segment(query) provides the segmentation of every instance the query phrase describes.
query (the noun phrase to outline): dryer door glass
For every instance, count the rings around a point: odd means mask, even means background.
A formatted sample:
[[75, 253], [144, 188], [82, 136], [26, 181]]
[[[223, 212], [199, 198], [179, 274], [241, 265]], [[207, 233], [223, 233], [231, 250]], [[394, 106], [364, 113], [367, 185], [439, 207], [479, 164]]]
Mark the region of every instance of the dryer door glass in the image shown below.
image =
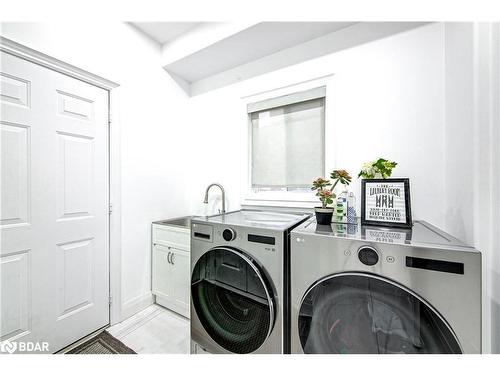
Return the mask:
[[234, 353], [249, 353], [258, 349], [265, 341], [271, 332], [274, 322], [274, 306], [273, 295], [265, 276], [253, 261], [242, 253], [234, 249], [220, 247], [211, 250], [203, 255], [197, 262], [194, 268], [191, 282], [192, 302], [198, 317], [207, 334], [224, 349]]
[[405, 288], [390, 281], [369, 274], [340, 274], [324, 279], [313, 286], [305, 295], [299, 311], [298, 327], [301, 344], [305, 353], [461, 353], [460, 347], [450, 327], [437, 312], [420, 298]]

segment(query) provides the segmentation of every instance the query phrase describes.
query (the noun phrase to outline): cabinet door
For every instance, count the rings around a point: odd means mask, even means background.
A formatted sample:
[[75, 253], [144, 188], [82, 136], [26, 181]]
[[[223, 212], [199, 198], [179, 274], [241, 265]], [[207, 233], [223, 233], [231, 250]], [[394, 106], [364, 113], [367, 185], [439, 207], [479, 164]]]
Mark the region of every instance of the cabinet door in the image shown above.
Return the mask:
[[152, 286], [153, 294], [161, 297], [166, 299], [170, 299], [172, 294], [172, 270], [171, 265], [168, 260], [171, 249], [161, 245], [155, 244], [153, 248], [153, 280]]
[[171, 248], [173, 254], [171, 258], [173, 274], [172, 277], [172, 293], [171, 297], [178, 308], [178, 312], [183, 315], [189, 317], [190, 289], [190, 261], [189, 252], [182, 250]]

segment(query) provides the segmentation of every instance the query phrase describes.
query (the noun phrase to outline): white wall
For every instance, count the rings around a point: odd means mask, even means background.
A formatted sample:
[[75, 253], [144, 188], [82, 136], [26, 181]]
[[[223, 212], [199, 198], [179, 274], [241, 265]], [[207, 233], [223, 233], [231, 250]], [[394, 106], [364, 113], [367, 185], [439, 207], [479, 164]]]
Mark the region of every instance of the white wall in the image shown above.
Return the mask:
[[[344, 167], [355, 177], [364, 162], [379, 157], [385, 157], [399, 163], [394, 176], [410, 176], [414, 218], [427, 220], [440, 227], [444, 227], [444, 105], [444, 65], [443, 24], [433, 24], [306, 62], [191, 98], [190, 103], [192, 122], [201, 136], [194, 139], [198, 151], [207, 156], [200, 165], [210, 165], [209, 171], [204, 167], [199, 177], [202, 182], [199, 186], [194, 186], [193, 197], [202, 197], [202, 188], [212, 179], [220, 180], [228, 191], [230, 207], [238, 207], [241, 200], [240, 182], [245, 162], [247, 121], [242, 97], [331, 74], [335, 75], [328, 86], [327, 111], [327, 124], [334, 136], [327, 140], [327, 148], [333, 150], [333, 157], [326, 161], [327, 170]], [[203, 212], [203, 207], [194, 199], [193, 211]], [[355, 179], [352, 189], [359, 195], [359, 180]]]
[[446, 185], [445, 206], [445, 214], [446, 230], [469, 243], [473, 243], [473, 215], [471, 214], [474, 201], [472, 192], [474, 172], [473, 144], [474, 100], [473, 53], [473, 31], [474, 25], [470, 23], [447, 23], [445, 27], [445, 62], [446, 66], [445, 81], [445, 153], [446, 168], [444, 177]]
[[445, 158], [446, 162], [445, 179], [446, 202], [445, 219], [445, 230], [477, 247], [482, 252], [483, 322], [483, 351], [500, 353], [500, 257], [500, 219], [499, 215], [500, 199], [500, 107], [500, 24], [447, 23], [445, 27], [445, 64], [446, 68], [445, 85], [446, 89], [445, 116]]
[[121, 300], [124, 318], [151, 302], [150, 285], [150, 226], [152, 221], [180, 215], [188, 214], [187, 196], [182, 188], [185, 171], [182, 161], [186, 151], [182, 140], [187, 138], [187, 121], [185, 116], [187, 100], [184, 94], [161, 67], [161, 48], [131, 26], [120, 22], [102, 23], [65, 24], [55, 23], [3, 23], [1, 32], [2, 36], [121, 84], [112, 94], [119, 100], [113, 112], [114, 126], [119, 126], [121, 131], [122, 265], [122, 290]]

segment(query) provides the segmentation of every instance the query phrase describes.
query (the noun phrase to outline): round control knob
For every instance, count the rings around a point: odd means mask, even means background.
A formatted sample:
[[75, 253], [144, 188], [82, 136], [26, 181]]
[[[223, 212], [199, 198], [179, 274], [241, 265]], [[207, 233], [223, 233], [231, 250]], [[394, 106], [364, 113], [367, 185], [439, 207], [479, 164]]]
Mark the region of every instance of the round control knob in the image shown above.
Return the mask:
[[364, 264], [368, 266], [372, 266], [376, 264], [378, 262], [379, 258], [378, 254], [377, 253], [374, 248], [368, 247], [361, 247], [358, 251], [358, 259]]
[[224, 229], [222, 233], [222, 237], [227, 241], [231, 241], [235, 239], [236, 237], [236, 233], [233, 229], [229, 228], [228, 229]]

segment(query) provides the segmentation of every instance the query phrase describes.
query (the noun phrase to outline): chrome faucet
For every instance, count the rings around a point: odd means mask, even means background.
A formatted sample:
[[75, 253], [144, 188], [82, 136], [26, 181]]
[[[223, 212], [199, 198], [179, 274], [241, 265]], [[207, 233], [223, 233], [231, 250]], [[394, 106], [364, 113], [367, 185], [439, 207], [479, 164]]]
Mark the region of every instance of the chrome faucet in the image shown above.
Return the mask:
[[223, 214], [226, 212], [225, 209], [225, 193], [224, 189], [222, 185], [217, 183], [213, 183], [209, 185], [206, 190], [204, 199], [203, 203], [208, 204], [208, 199], [209, 189], [210, 191], [211, 187], [216, 186], [220, 188], [222, 193], [222, 209], [221, 213]]

